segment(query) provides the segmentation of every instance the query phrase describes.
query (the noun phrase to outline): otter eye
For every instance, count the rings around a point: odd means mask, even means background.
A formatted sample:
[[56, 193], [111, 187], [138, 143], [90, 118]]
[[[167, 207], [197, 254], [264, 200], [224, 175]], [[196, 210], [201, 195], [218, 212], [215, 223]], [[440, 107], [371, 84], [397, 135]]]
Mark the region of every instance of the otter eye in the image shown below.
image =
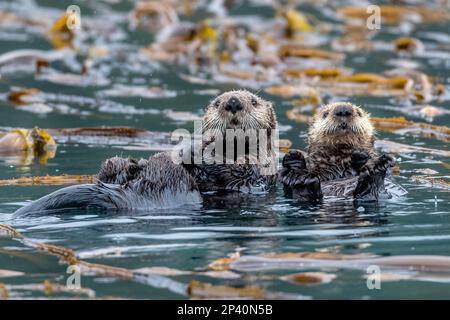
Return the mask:
[[357, 112], [358, 116], [360, 116], [361, 118], [362, 114], [362, 113], [359, 109]]
[[258, 105], [258, 101], [254, 98], [252, 98], [251, 103], [253, 106], [257, 106]]
[[323, 118], [326, 118], [329, 114], [329, 112], [327, 111], [323, 113]]
[[214, 102], [214, 106], [218, 107], [220, 104], [220, 100], [218, 99]]

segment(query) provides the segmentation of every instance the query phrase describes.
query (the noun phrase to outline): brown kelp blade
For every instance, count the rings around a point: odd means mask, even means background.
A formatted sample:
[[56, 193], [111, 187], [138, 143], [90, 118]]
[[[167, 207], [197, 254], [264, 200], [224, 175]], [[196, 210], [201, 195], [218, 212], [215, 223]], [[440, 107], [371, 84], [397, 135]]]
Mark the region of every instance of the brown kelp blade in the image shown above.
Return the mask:
[[94, 177], [93, 175], [63, 175], [59, 176], [45, 176], [25, 177], [14, 179], [10, 179], [0, 180], [0, 186], [31, 186], [46, 185], [50, 186], [67, 185], [81, 184], [88, 183], [93, 183]]
[[[78, 267], [83, 275], [92, 275], [117, 278], [122, 280], [135, 282], [149, 286], [168, 290], [173, 293], [188, 297], [194, 299], [262, 299], [286, 299], [290, 298], [301, 299], [309, 298], [301, 295], [291, 295], [267, 291], [261, 288], [254, 286], [240, 288], [236, 288], [227, 286], [218, 286], [194, 280], [187, 284], [174, 280], [168, 277], [170, 275], [174, 276], [182, 274], [186, 275], [191, 273], [182, 272], [178, 270], [174, 270], [149, 268], [144, 268], [133, 270], [101, 264], [92, 263], [79, 259], [73, 250], [65, 247], [40, 242], [36, 240], [25, 237], [12, 227], [4, 224], [0, 224], [0, 236], [5, 236], [19, 241], [24, 245], [33, 248], [50, 255], [58, 257], [60, 261], [68, 265]], [[223, 277], [223, 272], [214, 273], [208, 272], [195, 272], [195, 274], [219, 278], [228, 278]], [[47, 292], [66, 292], [56, 285], [48, 283], [44, 283], [48, 289], [54, 289]], [[8, 297], [9, 290], [14, 288], [0, 285], [0, 297]], [[93, 297], [93, 292], [89, 291], [84, 291], [83, 293], [89, 297]], [[32, 291], [42, 291], [41, 288], [27, 287]], [[227, 273], [229, 279], [231, 272]]]

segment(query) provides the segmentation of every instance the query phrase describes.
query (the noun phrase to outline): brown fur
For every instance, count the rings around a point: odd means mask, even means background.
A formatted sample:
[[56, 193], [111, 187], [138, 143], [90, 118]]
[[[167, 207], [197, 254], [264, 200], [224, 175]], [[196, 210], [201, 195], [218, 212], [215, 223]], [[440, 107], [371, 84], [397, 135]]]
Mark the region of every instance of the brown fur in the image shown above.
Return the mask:
[[[202, 131], [203, 135], [202, 152], [213, 142], [219, 143], [216, 136], [224, 137], [223, 144], [227, 138], [227, 129], [242, 129], [243, 134], [252, 130], [266, 129], [268, 134], [267, 145], [268, 154], [261, 152], [259, 139], [255, 149], [257, 154], [251, 152], [247, 145], [245, 154], [238, 156], [235, 149], [235, 163], [231, 164], [206, 164], [186, 166], [196, 180], [201, 190], [231, 190], [249, 192], [254, 188], [268, 189], [276, 183], [276, 164], [274, 152], [271, 143], [272, 135], [277, 126], [276, 116], [271, 103], [246, 90], [236, 90], [226, 92], [212, 100], [208, 106], [203, 120]], [[242, 109], [234, 114], [226, 110], [226, 104], [231, 98], [239, 99]], [[208, 163], [207, 158], [216, 155], [203, 152], [203, 161]], [[256, 161], [250, 164], [250, 158]], [[223, 150], [226, 156], [225, 147]]]
[[[318, 176], [323, 181], [355, 175], [351, 166], [351, 156], [354, 151], [367, 152], [372, 159], [377, 156], [374, 146], [374, 129], [370, 121], [370, 115], [359, 107], [349, 103], [343, 103], [342, 102], [327, 105], [320, 109], [315, 116], [309, 131], [308, 140], [308, 166], [310, 171]], [[353, 108], [353, 114], [347, 119], [343, 120], [334, 116], [334, 110], [338, 107], [344, 105]]]
[[[206, 109], [206, 113], [203, 119], [203, 133], [207, 130], [217, 130], [224, 134], [226, 129], [242, 129], [246, 130], [251, 129], [275, 129], [277, 124], [276, 116], [271, 103], [262, 99], [256, 95], [246, 90], [233, 90], [224, 93], [212, 100]], [[243, 109], [235, 114], [234, 115], [224, 109], [224, 105], [231, 97], [236, 97], [241, 102]]]

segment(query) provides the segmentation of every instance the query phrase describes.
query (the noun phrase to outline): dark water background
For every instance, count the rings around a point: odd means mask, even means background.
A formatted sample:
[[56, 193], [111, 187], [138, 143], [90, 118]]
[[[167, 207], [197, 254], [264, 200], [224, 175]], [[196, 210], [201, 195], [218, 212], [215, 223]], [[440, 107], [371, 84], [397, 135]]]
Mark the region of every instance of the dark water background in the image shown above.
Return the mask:
[[[135, 216], [126, 213], [108, 214], [73, 212], [63, 215], [10, 221], [11, 213], [27, 200], [38, 198], [58, 188], [45, 186], [13, 187], [0, 187], [0, 222], [11, 224], [27, 237], [71, 248], [88, 261], [133, 269], [156, 266], [163, 266], [184, 270], [200, 268], [239, 249], [247, 256], [272, 252], [297, 252], [322, 250], [347, 254], [370, 253], [384, 256], [395, 255], [450, 255], [450, 208], [448, 192], [416, 184], [409, 179], [415, 170], [428, 168], [448, 176], [450, 171], [441, 164], [450, 162], [448, 158], [423, 154], [414, 154], [409, 157], [399, 157], [402, 173], [397, 179], [410, 192], [406, 197], [379, 204], [367, 204], [363, 212], [350, 202], [327, 202], [314, 206], [308, 206], [284, 197], [280, 187], [275, 197], [261, 197], [234, 205], [226, 204], [196, 210], [180, 209], [148, 213]], [[119, 106], [115, 113], [102, 108], [103, 101], [99, 105], [64, 103], [80, 111], [89, 111], [89, 115], [50, 113], [43, 115], [24, 111], [4, 99], [0, 100], [0, 127], [53, 128], [115, 125], [139, 127], [152, 131], [171, 131], [177, 128], [190, 128], [190, 123], [172, 120], [162, 113], [132, 114], [123, 106], [131, 106], [138, 110], [163, 110], [188, 111], [200, 114], [213, 95], [198, 91], [208, 89], [228, 90], [238, 87], [232, 84], [195, 85], [187, 82], [178, 77], [184, 68], [171, 65], [156, 66], [136, 59], [137, 50], [152, 41], [153, 36], [145, 31], [128, 31], [126, 14], [133, 6], [132, 2], [78, 1], [82, 14], [117, 27], [118, 39], [98, 40], [102, 45], [109, 45], [122, 53], [96, 66], [99, 74], [110, 80], [111, 84], [103, 87], [66, 85], [40, 80], [27, 70], [3, 74], [0, 80], [0, 94], [7, 94], [12, 87], [33, 87], [45, 92], [98, 98], [97, 92], [117, 84], [156, 85], [175, 92], [176, 97], [151, 99], [135, 97], [107, 97]], [[178, 276], [176, 280], [186, 283], [195, 278], [203, 281], [234, 286], [256, 285], [271, 291], [297, 294], [321, 299], [334, 298], [450, 298], [450, 284], [445, 281], [432, 282], [407, 280], [382, 283], [382, 290], [367, 290], [364, 272], [341, 269], [321, 270], [338, 276], [330, 283], [313, 286], [297, 286], [268, 275], [293, 274], [293, 270], [249, 274], [238, 280], [211, 279], [206, 277]], [[147, 157], [153, 152], [128, 149], [121, 146], [78, 144], [58, 144], [57, 155], [45, 165], [21, 163], [15, 159], [4, 157], [0, 159], [0, 179], [43, 175], [74, 174], [95, 174], [102, 160], [115, 155]], [[57, 283], [65, 283], [67, 266], [58, 264], [57, 259], [26, 247], [13, 240], [0, 238], [0, 268], [24, 272], [24, 276], [0, 279], [5, 284], [39, 283], [47, 279]], [[168, 290], [116, 279], [96, 276], [84, 276], [81, 285], [93, 289], [98, 297], [108, 296], [151, 299], [183, 297]], [[0, 27], [0, 54], [23, 48], [49, 50], [53, 47], [42, 35], [22, 28]], [[280, 125], [289, 126], [279, 137], [293, 141], [294, 148], [304, 148], [307, 126], [287, 119], [286, 112], [291, 107], [282, 99], [261, 92], [262, 97], [273, 100]], [[348, 53], [344, 65], [361, 72], [378, 72], [389, 69], [386, 60], [397, 58], [394, 52]], [[392, 98], [341, 97], [346, 100], [363, 106], [374, 116], [404, 115], [384, 107], [397, 107]], [[450, 65], [447, 51], [443, 58], [413, 58], [421, 65], [420, 70], [432, 76], [442, 78], [449, 90]], [[412, 145], [448, 150], [448, 143], [438, 140], [380, 132], [379, 138]], [[36, 14], [56, 20], [72, 1], [36, 1]], [[432, 42], [430, 34], [449, 36], [449, 22], [419, 26], [412, 34], [426, 43]], [[232, 15], [254, 14], [273, 17], [268, 7], [245, 4], [232, 9]], [[0, 10], [30, 11], [31, 1], [0, 1]], [[399, 36], [390, 30], [379, 34], [376, 39], [387, 40]], [[323, 19], [318, 8], [304, 5], [298, 7]], [[450, 115], [435, 118], [434, 124], [449, 125]], [[448, 98], [442, 102], [432, 101], [433, 105], [448, 108]], [[39, 292], [24, 291], [24, 297], [42, 296]], [[424, 121], [411, 115], [410, 120]]]

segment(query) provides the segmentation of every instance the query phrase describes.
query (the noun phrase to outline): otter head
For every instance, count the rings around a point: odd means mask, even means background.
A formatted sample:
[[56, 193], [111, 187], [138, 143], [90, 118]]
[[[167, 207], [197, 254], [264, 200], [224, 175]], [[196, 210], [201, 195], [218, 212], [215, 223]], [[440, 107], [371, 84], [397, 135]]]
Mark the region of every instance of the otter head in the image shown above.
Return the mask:
[[247, 130], [252, 129], [256, 130], [261, 129], [271, 130], [276, 128], [276, 117], [271, 103], [246, 90], [235, 90], [226, 92], [212, 100], [207, 108], [206, 113], [203, 119], [203, 132], [209, 130], [225, 134], [227, 129], [240, 129]]
[[361, 108], [350, 103], [342, 102], [338, 102], [327, 105], [321, 108], [315, 116], [309, 131], [309, 143], [318, 143], [327, 145], [334, 144], [356, 145], [362, 142], [372, 142], [374, 133], [373, 127], [370, 121], [370, 115]]

